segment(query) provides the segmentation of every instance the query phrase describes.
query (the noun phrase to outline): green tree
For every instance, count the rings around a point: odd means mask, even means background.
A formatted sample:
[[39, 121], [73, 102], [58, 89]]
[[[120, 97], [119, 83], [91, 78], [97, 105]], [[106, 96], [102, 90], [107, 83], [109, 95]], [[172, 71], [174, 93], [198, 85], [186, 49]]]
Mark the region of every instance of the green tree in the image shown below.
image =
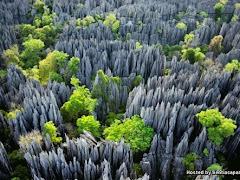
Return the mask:
[[184, 42], [185, 42], [184, 48], [187, 49], [193, 41], [195, 36], [194, 34], [186, 34], [184, 38]]
[[195, 161], [198, 157], [199, 156], [195, 153], [191, 153], [187, 154], [183, 160], [183, 161], [185, 165], [187, 170], [189, 170], [193, 171], [194, 169], [194, 163]]
[[232, 72], [236, 71], [240, 72], [240, 62], [238, 60], [234, 59], [234, 61], [233, 59], [231, 63], [227, 63], [223, 70], [227, 70]]
[[63, 82], [63, 77], [59, 74], [55, 72], [50, 72], [49, 77], [52, 81], [56, 81], [60, 83]]
[[208, 110], [199, 112], [201, 113], [196, 114], [196, 116], [199, 120], [199, 121], [203, 126], [207, 128], [208, 136], [209, 139], [216, 145], [220, 145], [223, 141], [223, 139], [228, 137], [232, 135], [234, 135], [234, 129], [238, 128], [237, 127], [235, 124], [236, 122], [231, 119], [226, 118], [216, 109], [210, 109]]
[[177, 56], [177, 55], [181, 54], [183, 47], [179, 45], [171, 46], [170, 46], [166, 44], [163, 50], [164, 50], [164, 54], [166, 55], [167, 59], [167, 61], [171, 61], [173, 57], [173, 56]]
[[142, 21], [138, 21], [137, 24], [138, 26], [142, 26], [143, 24], [143, 22]]
[[106, 115], [106, 120], [105, 124], [108, 126], [109, 126], [115, 122], [115, 120], [120, 120], [121, 119], [123, 114], [121, 113], [116, 114], [113, 112], [109, 112], [107, 116]]
[[39, 62], [39, 75], [41, 79], [43, 82], [47, 80], [51, 72], [60, 73], [60, 70], [65, 67], [65, 64], [69, 56], [67, 53], [62, 52], [55, 50], [53, 52], [49, 53], [45, 59]]
[[132, 81], [134, 87], [138, 86], [142, 81], [142, 79], [143, 79], [141, 75], [139, 75], [135, 77]]
[[53, 26], [45, 25], [47, 26], [43, 26], [45, 27], [35, 29], [33, 33], [33, 37], [36, 39], [41, 39], [39, 40], [43, 41], [46, 46], [47, 47], [48, 47], [54, 43], [55, 41], [55, 29], [57, 29]]
[[50, 122], [46, 122], [44, 125], [44, 130], [42, 134], [44, 135], [42, 136], [46, 136], [48, 133], [50, 137], [52, 142], [55, 143], [59, 143], [63, 140], [62, 139], [61, 137], [57, 137], [57, 129], [52, 121], [48, 121]]
[[45, 6], [44, 2], [43, 2], [39, 0], [32, 6], [36, 9], [36, 10], [38, 14], [43, 14], [44, 12], [44, 6]]
[[180, 22], [175, 26], [180, 29], [185, 29], [183, 30], [187, 31], [187, 25], [182, 22]]
[[112, 140], [118, 142], [124, 137], [124, 142], [130, 144], [130, 148], [134, 151], [132, 152], [144, 151], [149, 147], [152, 139], [154, 135], [154, 133], [153, 129], [149, 126], [145, 126], [144, 123], [143, 119], [142, 119], [137, 115], [136, 115], [131, 118], [132, 119], [128, 118], [122, 121], [122, 124], [120, 120], [116, 120], [111, 126], [105, 129], [103, 133], [105, 136], [107, 141], [108, 140]]
[[[72, 122], [76, 120], [78, 118], [84, 115], [88, 115], [92, 113], [97, 103], [97, 101], [91, 97], [91, 93], [90, 93], [89, 89], [85, 88], [85, 86], [80, 86], [76, 84], [80, 81], [76, 78], [72, 78], [71, 81], [72, 84], [75, 85], [75, 89], [70, 97], [69, 101], [65, 102], [63, 106], [62, 106], [60, 110], [63, 117], [66, 122]], [[78, 80], [78, 82], [74, 81], [77, 80]]]
[[207, 18], [208, 17], [208, 13], [204, 12], [206, 11], [202, 11], [201, 10], [200, 15], [202, 18]]
[[136, 50], [140, 50], [143, 46], [138, 42], [136, 42]]
[[79, 133], [83, 133], [83, 129], [84, 130], [91, 132], [93, 136], [100, 137], [99, 129], [100, 123], [93, 118], [95, 117], [91, 115], [89, 116], [82, 116], [81, 118], [77, 119], [77, 124]]
[[7, 65], [12, 64], [10, 63], [18, 64], [20, 60], [19, 59], [20, 55], [19, 54], [18, 47], [17, 45], [13, 45], [10, 49], [4, 50], [2, 54], [2, 58], [4, 59]]
[[217, 55], [221, 52], [222, 48], [222, 43], [223, 37], [220, 35], [216, 36], [211, 40], [209, 47], [209, 50], [213, 52], [214, 52], [215, 55]]
[[76, 23], [77, 27], [84, 28], [89, 27], [91, 24], [96, 22], [96, 20], [91, 16], [86, 16], [86, 17], [81, 20], [82, 19], [77, 19]]
[[21, 54], [20, 56], [22, 60], [23, 60], [25, 64], [24, 67], [27, 68], [31, 68], [36, 65], [38, 64], [38, 63], [41, 59], [44, 54], [43, 49], [45, 45], [43, 44], [45, 43], [38, 39], [30, 39], [24, 42], [23, 41], [23, 45], [25, 49]]
[[19, 26], [21, 33], [21, 37], [22, 35], [23, 39], [27, 37], [31, 34], [33, 34], [34, 31], [36, 27], [31, 25], [32, 24], [23, 24], [19, 25]]
[[117, 20], [115, 14], [110, 13], [105, 19], [104, 24], [109, 27], [112, 31], [113, 32], [116, 34], [118, 33], [118, 31], [120, 24], [119, 20]]
[[202, 49], [198, 48], [194, 49], [192, 48], [187, 48], [189, 49], [185, 49], [181, 51], [183, 52], [182, 59], [187, 60], [189, 60], [190, 63], [193, 64], [196, 62], [202, 61], [205, 57], [205, 55], [201, 52], [199, 51]]
[[77, 73], [79, 62], [80, 64], [80, 59], [77, 57], [72, 57], [69, 62], [68, 64], [69, 72], [73, 75], [75, 75]]

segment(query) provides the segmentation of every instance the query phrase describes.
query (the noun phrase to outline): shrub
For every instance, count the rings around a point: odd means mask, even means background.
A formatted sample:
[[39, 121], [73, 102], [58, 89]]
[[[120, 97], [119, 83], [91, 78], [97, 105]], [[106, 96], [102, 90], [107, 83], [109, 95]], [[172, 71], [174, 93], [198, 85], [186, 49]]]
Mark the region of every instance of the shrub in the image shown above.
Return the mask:
[[111, 13], [105, 18], [104, 24], [110, 28], [111, 28], [112, 32], [114, 32], [116, 35], [118, 32], [118, 31], [120, 24], [119, 20], [117, 20], [115, 15]]
[[0, 70], [0, 77], [3, 78], [7, 73], [8, 72], [4, 70]]
[[206, 147], [203, 151], [204, 155], [207, 156], [209, 155], [207, 148]]
[[44, 2], [43, 2], [39, 0], [32, 6], [36, 9], [36, 10], [38, 14], [43, 14], [44, 12], [44, 6], [45, 6]]
[[221, 171], [222, 169], [222, 165], [221, 167], [218, 163], [214, 163], [216, 164], [213, 164], [206, 169], [209, 171]]
[[91, 93], [90, 93], [89, 89], [85, 88], [85, 86], [78, 86], [79, 80], [76, 78], [71, 78], [71, 82], [75, 87], [75, 89], [70, 97], [69, 101], [65, 102], [63, 106], [62, 106], [60, 110], [63, 117], [66, 122], [72, 122], [76, 120], [78, 118], [84, 115], [88, 115], [93, 112], [94, 109], [97, 103], [97, 101], [91, 97]]
[[82, 19], [77, 19], [76, 24], [78, 27], [83, 28], [89, 27], [91, 24], [96, 22], [94, 18], [91, 16], [86, 16], [86, 17], [81, 20]]
[[240, 8], [240, 3], [236, 3], [235, 6], [235, 8]]
[[201, 113], [196, 114], [196, 116], [199, 120], [199, 121], [203, 126], [207, 128], [208, 136], [209, 139], [216, 145], [220, 145], [223, 141], [223, 139], [232, 135], [234, 135], [234, 129], [238, 128], [237, 127], [232, 119], [225, 118], [217, 109], [210, 109], [208, 110], [199, 112]]
[[11, 118], [12, 119], [16, 118], [17, 114], [21, 112], [19, 109], [15, 109], [14, 111], [10, 112], [6, 115], [8, 117], [6, 118]]
[[100, 22], [98, 21], [103, 22], [104, 20], [104, 15], [102, 14], [96, 14], [98, 15], [94, 15], [96, 16], [94, 17], [96, 21], [97, 21]]
[[214, 52], [216, 54], [214, 55], [218, 55], [221, 51], [222, 49], [221, 42], [222, 44], [223, 37], [220, 35], [216, 36], [211, 40], [209, 47], [209, 50]]
[[44, 125], [44, 130], [42, 134], [44, 135], [42, 136], [46, 136], [48, 133], [50, 137], [52, 142], [55, 143], [59, 143], [63, 140], [62, 139], [61, 137], [57, 137], [57, 129], [52, 121], [48, 121], [50, 122], [46, 122]]
[[36, 39], [39, 39], [44, 42], [45, 46], [48, 47], [54, 44], [55, 40], [55, 35], [56, 31], [55, 33], [56, 28], [53, 26], [45, 25], [47, 26], [45, 26], [41, 28], [36, 28], [33, 33], [33, 37]]
[[181, 47], [183, 46], [177, 45], [173, 46], [165, 45], [164, 50], [164, 54], [166, 55], [167, 59], [167, 61], [171, 61], [174, 55], [175, 56], [179, 54], [181, 54], [183, 48]]
[[77, 5], [78, 8], [82, 8], [84, 5], [81, 3]]
[[200, 53], [200, 48], [195, 48], [197, 49], [188, 48], [190, 49], [185, 49], [181, 51], [183, 52], [182, 59], [187, 60], [189, 60], [190, 63], [193, 64], [196, 62], [198, 62], [202, 61], [205, 57], [205, 56], [201, 51]]
[[106, 120], [105, 124], [108, 126], [109, 126], [115, 122], [116, 120], [120, 120], [121, 119], [123, 114], [122, 113], [116, 114], [113, 112], [109, 112], [107, 116], [106, 115]]
[[132, 81], [134, 87], [138, 86], [142, 81], [142, 79], [143, 79], [141, 75], [139, 75], [135, 77]]
[[200, 16], [203, 18], [207, 18], [208, 17], [208, 13], [207, 13], [203, 11], [201, 13], [200, 11]]
[[195, 161], [198, 157], [199, 156], [195, 153], [190, 153], [188, 154], [187, 154], [183, 160], [183, 161], [185, 165], [187, 170], [195, 171], [194, 170], [194, 163]]
[[175, 26], [180, 29], [185, 29], [183, 30], [187, 31], [187, 27], [186, 24], [182, 23], [184, 22], [180, 22]]
[[131, 118], [132, 119], [128, 118], [122, 121], [122, 124], [120, 120], [116, 120], [112, 125], [104, 130], [103, 134], [105, 135], [107, 141], [108, 140], [112, 140], [118, 142], [124, 137], [125, 144], [126, 143], [130, 143], [130, 148], [134, 151], [132, 152], [144, 151], [149, 147], [152, 139], [154, 135], [154, 131], [153, 130], [150, 126], [146, 126], [144, 125], [144, 121], [137, 115], [136, 115]]
[[60, 83], [63, 82], [63, 77], [59, 74], [54, 72], [50, 72], [49, 77], [52, 81], [56, 81]]
[[239, 17], [236, 15], [234, 15], [231, 20], [233, 22], [237, 21], [238, 19], [239, 21]]
[[133, 168], [136, 173], [137, 177], [142, 177], [144, 174], [142, 169], [140, 165], [141, 164], [135, 163], [133, 163]]
[[160, 29], [158, 29], [158, 34], [161, 35], [162, 34], [162, 30]]
[[128, 33], [126, 35], [126, 41], [129, 41], [130, 39], [130, 35], [132, 34]]
[[220, 3], [215, 4], [214, 8], [215, 10], [216, 15], [216, 19], [219, 18], [221, 18], [223, 9], [224, 9], [224, 5], [223, 4], [219, 2]]
[[76, 74], [78, 70], [78, 66], [80, 62], [80, 59], [77, 57], [72, 57], [69, 62], [68, 64], [69, 72], [73, 75], [75, 75]]
[[30, 68], [38, 64], [38, 63], [41, 59], [44, 54], [43, 51], [44, 44], [41, 40], [37, 39], [29, 39], [23, 43], [23, 45], [25, 48], [25, 49], [21, 54], [20, 56], [24, 62], [24, 67], [26, 68]]
[[136, 42], [136, 50], [140, 50], [143, 46], [138, 42]]
[[53, 52], [49, 53], [45, 59], [39, 62], [39, 73], [40, 77], [43, 82], [47, 80], [51, 72], [60, 73], [60, 70], [65, 67], [65, 64], [69, 56], [69, 55], [63, 52], [62, 52], [55, 50]]
[[100, 123], [94, 119], [94, 116], [82, 116], [81, 118], [77, 119], [78, 132], [81, 133], [83, 133], [83, 129], [84, 130], [91, 132], [93, 136], [100, 137], [99, 129]]
[[18, 47], [17, 45], [13, 45], [10, 49], [4, 50], [2, 54], [2, 58], [4, 59], [7, 65], [12, 64], [10, 63], [17, 64], [18, 64], [20, 60], [19, 59], [20, 55], [19, 54]]
[[240, 62], [239, 61], [235, 59], [234, 61], [233, 59], [231, 63], [227, 63], [224, 69], [225, 70], [231, 71], [232, 72], [236, 71], [240, 72]]
[[164, 74], [166, 76], [170, 75], [170, 71], [172, 70], [169, 69], [165, 69]]
[[19, 26], [21, 33], [21, 35], [23, 39], [27, 37], [31, 34], [33, 34], [34, 31], [36, 27], [31, 25], [32, 24], [23, 24], [19, 25]]
[[30, 67], [30, 69], [22, 70], [23, 74], [29, 79], [33, 79], [40, 82], [39, 69], [38, 70], [37, 66], [35, 66], [31, 69]]
[[143, 22], [142, 21], [138, 21], [137, 24], [137, 25], [142, 26], [143, 24]]
[[195, 35], [193, 34], [186, 34], [184, 38], [185, 46], [183, 47], [187, 49], [192, 42], [193, 42]]
[[206, 54], [208, 52], [209, 48], [210, 47], [206, 44], [202, 44], [204, 45], [200, 46], [200, 51], [204, 54]]

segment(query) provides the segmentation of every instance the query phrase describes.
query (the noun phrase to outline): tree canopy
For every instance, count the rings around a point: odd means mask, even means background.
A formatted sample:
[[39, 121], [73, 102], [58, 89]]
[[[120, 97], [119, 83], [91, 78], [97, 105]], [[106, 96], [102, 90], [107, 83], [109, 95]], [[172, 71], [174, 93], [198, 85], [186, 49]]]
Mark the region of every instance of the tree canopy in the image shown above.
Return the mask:
[[125, 142], [130, 144], [130, 148], [135, 152], [142, 151], [144, 151], [149, 147], [154, 134], [153, 128], [144, 125], [144, 121], [137, 115], [136, 115], [131, 118], [124, 119], [122, 124], [120, 120], [116, 120], [111, 126], [105, 129], [103, 133], [105, 136], [106, 140], [112, 140], [118, 142], [120, 142], [123, 137]]
[[91, 132], [94, 136], [98, 137], [100, 136], [99, 129], [100, 123], [93, 118], [95, 117], [91, 115], [89, 116], [82, 116], [81, 118], [77, 119], [77, 124], [79, 133], [82, 133], [84, 129], [85, 130]]
[[201, 111], [200, 113], [196, 114], [196, 116], [201, 124], [205, 127], [207, 128], [208, 136], [208, 137], [215, 145], [219, 145], [223, 142], [224, 138], [234, 135], [234, 129], [238, 128], [237, 127], [232, 119], [226, 118], [217, 110], [219, 109], [209, 109], [205, 111]]
[[42, 134], [44, 135], [42, 136], [46, 136], [46, 134], [49, 134], [50, 137], [52, 142], [55, 143], [59, 143], [63, 140], [62, 139], [61, 137], [57, 137], [57, 129], [52, 121], [48, 121], [50, 122], [46, 122], [44, 125], [44, 130]]

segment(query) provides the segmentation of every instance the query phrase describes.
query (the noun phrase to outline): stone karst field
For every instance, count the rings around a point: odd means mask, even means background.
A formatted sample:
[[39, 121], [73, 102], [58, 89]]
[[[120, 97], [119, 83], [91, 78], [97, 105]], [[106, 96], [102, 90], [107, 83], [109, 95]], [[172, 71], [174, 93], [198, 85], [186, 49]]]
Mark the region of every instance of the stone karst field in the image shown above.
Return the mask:
[[[128, 180], [132, 179], [145, 180], [219, 180], [240, 178], [240, 142], [240, 6], [240, 0], [34, 0], [0, 0], [0, 7], [0, 180]], [[198, 175], [202, 170], [223, 172], [216, 175]]]

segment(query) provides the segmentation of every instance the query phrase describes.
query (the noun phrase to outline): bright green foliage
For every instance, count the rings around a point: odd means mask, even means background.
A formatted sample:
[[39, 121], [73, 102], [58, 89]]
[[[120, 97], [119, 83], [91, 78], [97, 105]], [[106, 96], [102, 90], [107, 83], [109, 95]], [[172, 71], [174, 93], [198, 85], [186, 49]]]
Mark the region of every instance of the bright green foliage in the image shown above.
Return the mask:
[[75, 75], [77, 73], [79, 62], [80, 64], [80, 59], [77, 57], [72, 57], [69, 62], [68, 64], [69, 72], [73, 75]]
[[160, 29], [158, 29], [158, 34], [161, 35], [162, 34], [162, 30]]
[[142, 21], [138, 21], [137, 24], [137, 25], [142, 26], [143, 24], [143, 22]]
[[36, 27], [31, 25], [32, 24], [23, 24], [19, 25], [19, 26], [21, 33], [21, 37], [22, 35], [23, 39], [27, 37], [31, 34], [33, 34], [34, 31]]
[[185, 29], [183, 30], [187, 31], [187, 27], [186, 24], [182, 23], [184, 22], [180, 22], [175, 26], [180, 29]]
[[84, 115], [88, 115], [92, 113], [97, 103], [97, 101], [91, 97], [91, 93], [90, 93], [89, 89], [85, 88], [85, 86], [81, 86], [77, 85], [79, 82], [80, 81], [76, 78], [72, 78], [71, 81], [71, 83], [75, 85], [75, 89], [69, 100], [70, 101], [65, 102], [63, 106], [62, 106], [60, 110], [63, 117], [65, 121], [70, 122], [74, 121], [78, 118]]
[[143, 46], [138, 42], [136, 42], [136, 50], [140, 50]]
[[48, 133], [50, 137], [52, 142], [55, 143], [59, 143], [63, 140], [62, 139], [61, 137], [57, 137], [57, 129], [52, 121], [48, 121], [50, 122], [46, 122], [44, 125], [44, 130], [42, 134], [44, 135], [42, 136], [46, 136]]
[[46, 59], [43, 60], [39, 62], [39, 73], [41, 80], [42, 81], [46, 81], [48, 79], [50, 72], [52, 72], [59, 73], [61, 69], [65, 67], [65, 64], [69, 56], [69, 55], [63, 52], [62, 52], [55, 50], [47, 55]]
[[99, 129], [100, 123], [94, 119], [94, 116], [90, 115], [92, 116], [82, 116], [81, 118], [77, 119], [77, 124], [79, 133], [83, 133], [83, 129], [84, 130], [91, 132], [93, 136], [100, 137]]
[[231, 63], [227, 63], [224, 69], [225, 70], [231, 71], [232, 72], [236, 71], [240, 72], [240, 62], [239, 61], [235, 59], [234, 61], [233, 59]]
[[0, 70], [0, 77], [2, 78], [6, 75], [7, 71], [3, 70]]
[[229, 1], [227, 0], [220, 0], [220, 3], [224, 5]]
[[30, 173], [27, 167], [27, 165], [26, 161], [23, 156], [23, 155], [20, 151], [16, 150], [13, 150], [15, 151], [11, 151], [13, 152], [8, 155], [11, 166], [13, 170], [12, 174], [11, 172], [11, 177], [16, 179], [18, 178], [22, 180], [22, 179], [26, 180], [31, 179]]
[[236, 15], [234, 15], [231, 20], [233, 22], [237, 21], [238, 19], [239, 21], [239, 17]]
[[206, 169], [209, 171], [221, 171], [222, 169], [222, 165], [221, 167], [218, 163], [214, 163], [216, 164], [213, 164]]
[[144, 151], [149, 147], [152, 139], [154, 135], [154, 131], [153, 130], [150, 126], [146, 126], [144, 125], [144, 121], [137, 115], [136, 115], [131, 118], [124, 119], [122, 124], [120, 120], [117, 120], [109, 127], [105, 129], [103, 134], [105, 135], [107, 141], [108, 140], [112, 140], [118, 142], [120, 142], [123, 137], [125, 142], [130, 144], [130, 148], [134, 151], [132, 152]]
[[96, 14], [98, 15], [94, 15], [96, 16], [94, 17], [97, 22], [103, 22], [104, 20], [104, 15], [102, 14]]
[[63, 82], [63, 77], [59, 74], [55, 72], [50, 72], [49, 77], [52, 81], [56, 81], [60, 83]]
[[84, 5], [81, 3], [77, 5], [78, 8], [82, 8]]
[[197, 49], [188, 48], [190, 49], [185, 49], [181, 51], [183, 52], [182, 59], [187, 60], [189, 60], [190, 63], [193, 64], [196, 62], [198, 62], [202, 61], [205, 57], [205, 56], [201, 51], [200, 53], [200, 48], [195, 48]]
[[115, 122], [116, 120], [120, 120], [121, 119], [123, 114], [121, 113], [116, 114], [113, 112], [109, 112], [107, 116], [106, 115], [106, 120], [105, 124], [108, 126], [109, 126]]
[[50, 14], [50, 9], [46, 7], [44, 9], [44, 15], [43, 13], [41, 22], [42, 26], [44, 26], [48, 25], [53, 26], [53, 19], [57, 16], [56, 13]]
[[19, 59], [20, 55], [19, 54], [18, 47], [19, 46], [15, 45], [13, 46], [9, 49], [3, 51], [2, 56], [2, 57], [5, 61], [7, 65], [12, 64], [10, 63], [17, 64], [18, 64], [20, 60]]
[[235, 6], [235, 8], [240, 8], [240, 3], [236, 3]]
[[77, 27], [84, 28], [89, 27], [91, 24], [96, 22], [94, 18], [91, 16], [86, 16], [86, 17], [81, 20], [82, 19], [77, 19], [76, 23]]
[[44, 43], [48, 48], [51, 45], [55, 42], [55, 29], [57, 29], [53, 26], [49, 27], [51, 26], [48, 25], [44, 26], [45, 27], [35, 29], [33, 33], [33, 37], [36, 39], [39, 39], [44, 42]]
[[196, 153], [191, 153], [187, 154], [183, 160], [183, 161], [185, 164], [187, 170], [189, 170], [193, 171], [194, 169], [194, 164], [195, 160], [199, 157], [198, 156]]
[[15, 109], [14, 111], [10, 112], [7, 114], [7, 118], [9, 118], [14, 119], [17, 115], [17, 114], [21, 112], [19, 109]]
[[44, 44], [41, 40], [37, 39], [30, 39], [24, 42], [23, 43], [23, 47], [24, 45], [25, 49], [21, 54], [20, 56], [22, 60], [23, 60], [25, 64], [24, 67], [26, 68], [30, 68], [38, 64], [38, 63], [41, 59], [43, 55], [43, 49], [45, 45]]
[[207, 156], [209, 155], [209, 153], [206, 147], [203, 151], [204, 155]]
[[126, 36], [126, 41], [129, 41], [130, 39], [130, 33], [127, 33]]
[[34, 67], [30, 69], [22, 70], [23, 74], [29, 79], [33, 79], [37, 81], [40, 81], [39, 72], [39, 68], [38, 70], [37, 66], [34, 66]]
[[135, 163], [133, 163], [133, 168], [137, 175], [138, 178], [139, 176], [139, 178], [143, 176], [144, 174], [142, 169], [140, 165], [141, 164]]
[[165, 69], [164, 74], [166, 76], [168, 76], [169, 75], [171, 70], [169, 69]]
[[206, 11], [201, 11], [203, 12], [200, 12], [200, 16], [203, 18], [207, 18], [208, 17], [208, 13], [204, 12]]
[[111, 13], [105, 18], [104, 24], [110, 28], [111, 28], [112, 32], [114, 32], [116, 35], [118, 32], [118, 31], [120, 24], [119, 20], [117, 20], [115, 15]]
[[196, 21], [196, 28], [198, 29], [202, 27], [202, 25], [198, 22], [200, 21]]
[[142, 81], [142, 77], [143, 76], [139, 75], [135, 77], [132, 81], [134, 87], [138, 86]]
[[44, 12], [44, 4], [45, 6], [44, 2], [43, 2], [39, 0], [32, 6], [36, 9], [36, 10], [38, 14], [43, 14]]
[[220, 3], [215, 4], [214, 8], [215, 10], [216, 15], [216, 19], [219, 18], [221, 18], [224, 7], [224, 5], [223, 4], [219, 2]]
[[75, 86], [75, 87], [79, 87], [79, 84], [80, 82], [78, 78], [73, 78], [75, 77], [71, 78], [71, 84]]
[[217, 35], [219, 36], [215, 36], [211, 41], [209, 46], [209, 50], [214, 52], [215, 54], [216, 55], [217, 55], [221, 52], [222, 48], [221, 47], [223, 46], [221, 46], [223, 38], [221, 35]]
[[208, 137], [215, 145], [220, 145], [223, 141], [223, 139], [232, 135], [234, 135], [234, 129], [238, 128], [237, 127], [232, 119], [225, 118], [217, 109], [210, 109], [208, 110], [199, 112], [201, 113], [196, 114], [197, 119], [198, 118], [200, 123], [205, 127], [207, 127]]
[[184, 38], [184, 42], [185, 42], [184, 48], [187, 49], [193, 41], [195, 36], [194, 34], [186, 34]]
[[178, 54], [181, 54], [182, 50], [182, 46], [178, 45], [173, 46], [165, 45], [164, 50], [164, 54], [166, 55], [167, 59], [167, 61], [171, 61], [173, 57], [174, 56]]

